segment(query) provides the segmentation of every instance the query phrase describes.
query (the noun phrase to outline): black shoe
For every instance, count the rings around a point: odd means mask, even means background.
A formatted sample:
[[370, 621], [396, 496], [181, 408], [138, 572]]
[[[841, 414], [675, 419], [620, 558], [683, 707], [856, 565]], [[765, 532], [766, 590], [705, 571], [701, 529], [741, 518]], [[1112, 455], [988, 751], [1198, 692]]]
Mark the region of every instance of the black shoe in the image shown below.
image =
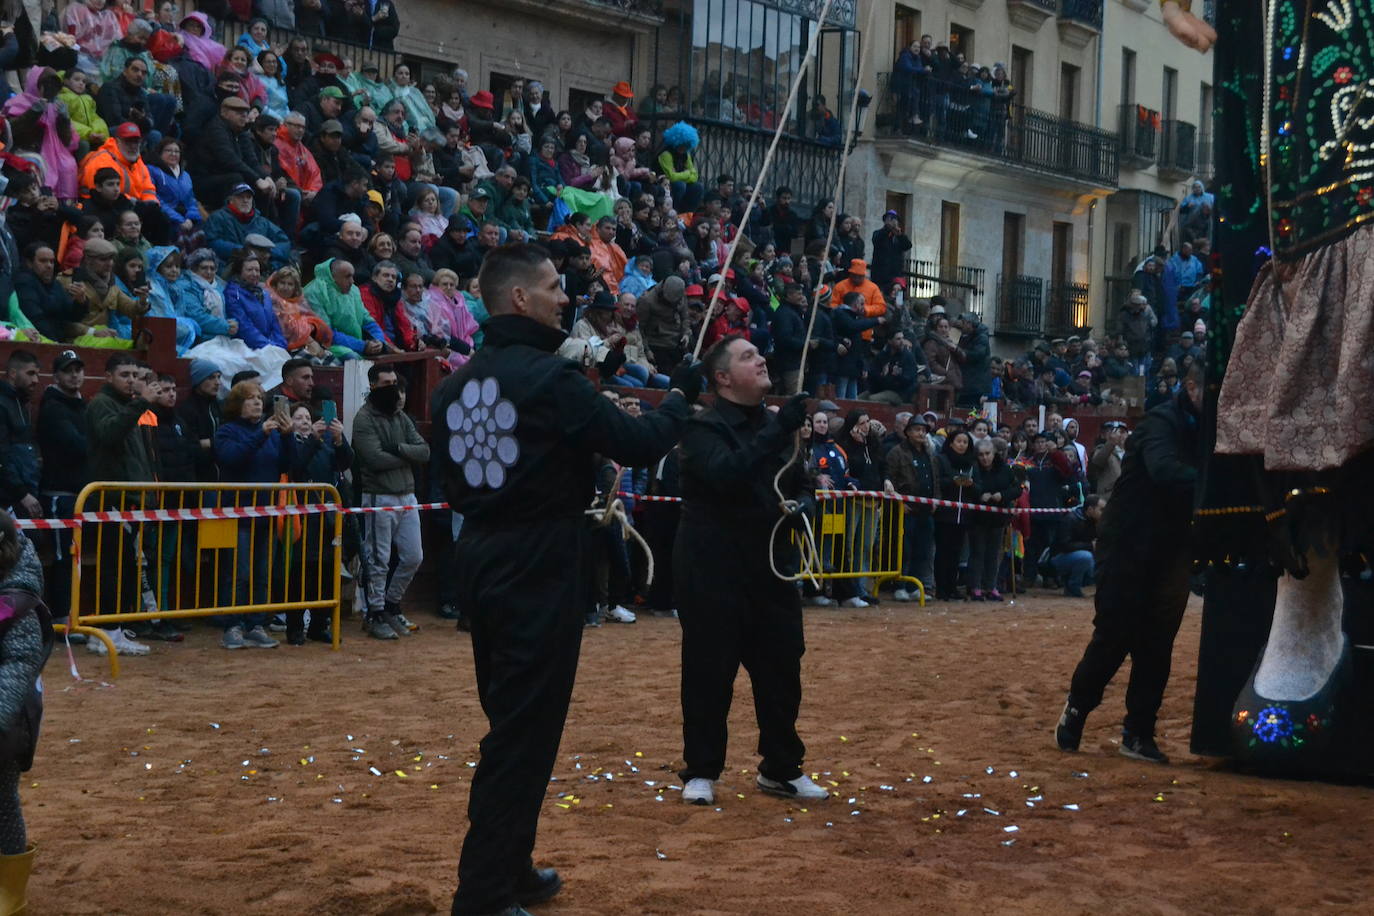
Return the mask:
[[141, 635], [146, 639], [174, 642], [184, 641], [185, 635], [168, 621], [156, 621], [149, 626], [147, 632]]
[[460, 619], [460, 614], [458, 610], [453, 604], [441, 604], [437, 612], [437, 616], [446, 620], [456, 620]]
[[562, 888], [562, 879], [554, 868], [532, 868], [517, 884], [515, 891], [517, 902], [523, 907], [533, 906], [547, 901], [556, 895]]
[[293, 633], [289, 632], [287, 635], [287, 641], [290, 646], [305, 646], [306, 638], [303, 633]]
[[584, 628], [601, 627], [600, 615], [598, 610], [593, 609], [587, 612], [584, 619]]
[[1083, 591], [1079, 588], [1065, 587], [1063, 593], [1065, 597], [1076, 598], [1084, 598], [1086, 597]]
[[456, 629], [461, 632], [471, 632], [472, 627], [470, 618], [468, 615], [460, 613], [456, 620]]
[[325, 643], [332, 643], [333, 639], [332, 630], [328, 629], [322, 630], [308, 630], [305, 637], [311, 641]]
[[1066, 703], [1055, 731], [1055, 739], [1058, 746], [1064, 752], [1075, 752], [1079, 750], [1082, 735], [1086, 720], [1086, 713], [1081, 712], [1073, 703], [1071, 697]]
[[1149, 735], [1136, 735], [1123, 729], [1119, 753], [1123, 756], [1143, 761], [1164, 764], [1169, 763], [1169, 759], [1158, 747], [1153, 737]]

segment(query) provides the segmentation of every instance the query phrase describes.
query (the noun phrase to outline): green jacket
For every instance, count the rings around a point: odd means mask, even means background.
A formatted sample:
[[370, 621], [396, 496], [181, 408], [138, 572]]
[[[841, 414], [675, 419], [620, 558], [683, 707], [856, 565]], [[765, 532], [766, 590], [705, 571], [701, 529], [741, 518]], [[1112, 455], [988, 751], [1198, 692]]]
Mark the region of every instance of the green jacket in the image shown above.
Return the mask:
[[152, 405], [142, 398], [125, 398], [107, 383], [86, 407], [85, 418], [90, 478], [96, 480], [150, 482], [156, 479], [154, 459], [145, 431], [140, 428], [139, 418], [152, 410]]
[[513, 195], [497, 209], [495, 217], [498, 223], [505, 228], [522, 230], [532, 236], [535, 231], [535, 227], [530, 212], [530, 201], [528, 197], [522, 201], [517, 201]]
[[[429, 448], [408, 415], [401, 411], [389, 416], [380, 412], [369, 402], [365, 402], [354, 416], [352, 444], [355, 456], [355, 468], [359, 476], [361, 492], [369, 494], [406, 495], [415, 493], [414, 467], [429, 462]], [[394, 447], [395, 453], [387, 450]]]
[[303, 289], [304, 298], [317, 315], [325, 320], [335, 333], [335, 343], [330, 349], [339, 357], [345, 359], [361, 354], [363, 344], [369, 340], [381, 340], [383, 336], [381, 330], [364, 305], [358, 285], [354, 284], [347, 293], [341, 293], [332, 278], [331, 267], [334, 259], [330, 258], [316, 265], [314, 279]]
[[95, 98], [89, 93], [78, 95], [64, 86], [58, 94], [58, 99], [66, 105], [72, 128], [80, 138], [87, 141], [93, 149], [98, 148], [109, 136], [109, 127], [98, 113]]

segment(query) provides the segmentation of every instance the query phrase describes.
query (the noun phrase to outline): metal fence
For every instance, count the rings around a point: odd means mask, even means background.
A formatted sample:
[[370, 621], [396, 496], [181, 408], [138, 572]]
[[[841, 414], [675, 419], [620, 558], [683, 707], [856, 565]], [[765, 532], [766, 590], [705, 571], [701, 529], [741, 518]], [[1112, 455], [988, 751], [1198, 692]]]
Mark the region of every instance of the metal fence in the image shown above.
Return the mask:
[[1160, 112], [1132, 103], [1119, 106], [1119, 134], [1122, 165], [1141, 169], [1153, 163], [1157, 155], [1160, 126]]
[[936, 261], [908, 260], [907, 269], [911, 282], [911, 297], [916, 298], [928, 298], [937, 294], [962, 304], [962, 309], [951, 309], [950, 312], [967, 311], [976, 314], [981, 321], [985, 315], [985, 293], [986, 269], [959, 265], [954, 267], [952, 271], [943, 269]]
[[[273, 27], [269, 27], [268, 38], [271, 46], [284, 48], [292, 39], [301, 38], [308, 42], [312, 54], [318, 51], [327, 51], [350, 63], [352, 72], [359, 72], [366, 63], [378, 66], [380, 81], [390, 80], [396, 67], [402, 62], [401, 55], [397, 52], [370, 48], [361, 44], [333, 37], [315, 35]], [[232, 48], [248, 29], [249, 24], [225, 19], [219, 23], [218, 38], [226, 47]]]
[[1172, 172], [1181, 175], [1191, 175], [1196, 167], [1196, 148], [1197, 128], [1193, 124], [1178, 120], [1167, 120], [1163, 122], [1161, 134], [1161, 150], [1158, 162], [1161, 171]]
[[1045, 319], [1044, 332], [1050, 336], [1068, 336], [1074, 334], [1085, 334], [1091, 330], [1089, 307], [1089, 285], [1085, 283], [1065, 282], [1048, 285], [1048, 306]]
[[1042, 278], [1020, 274], [1008, 277], [999, 274], [998, 285], [998, 306], [995, 325], [995, 332], [1017, 335], [1036, 336], [1043, 332], [1045, 312], [1045, 283]]

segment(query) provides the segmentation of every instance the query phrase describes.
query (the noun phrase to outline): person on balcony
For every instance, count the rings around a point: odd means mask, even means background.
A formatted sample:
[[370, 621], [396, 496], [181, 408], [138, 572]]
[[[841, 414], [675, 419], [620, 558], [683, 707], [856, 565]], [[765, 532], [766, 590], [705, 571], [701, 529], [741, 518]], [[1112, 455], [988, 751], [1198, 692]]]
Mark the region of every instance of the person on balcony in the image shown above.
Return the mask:
[[872, 236], [872, 272], [874, 282], [882, 289], [888, 289], [895, 278], [905, 273], [904, 267], [907, 254], [912, 248], [912, 241], [902, 230], [900, 215], [894, 210], [888, 210], [884, 215], [882, 228], [875, 231]]

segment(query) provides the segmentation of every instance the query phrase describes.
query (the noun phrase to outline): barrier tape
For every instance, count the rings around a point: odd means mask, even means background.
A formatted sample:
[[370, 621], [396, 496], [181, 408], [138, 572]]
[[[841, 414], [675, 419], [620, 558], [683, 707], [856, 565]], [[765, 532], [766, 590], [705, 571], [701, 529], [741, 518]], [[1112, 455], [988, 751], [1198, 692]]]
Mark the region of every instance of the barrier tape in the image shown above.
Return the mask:
[[[15, 519], [18, 528], [34, 530], [56, 530], [77, 528], [84, 524], [122, 522], [175, 522], [220, 519], [267, 518], [337, 512], [348, 514], [442, 510], [450, 509], [447, 502], [409, 505], [358, 507], [343, 507], [333, 504], [314, 504], [143, 510], [115, 510], [86, 512], [74, 518], [56, 519]], [[941, 499], [893, 494], [882, 491], [853, 491], [817, 490], [816, 499], [825, 501], [852, 498], [872, 498], [909, 503], [1010, 515], [1037, 514], [1064, 514], [1073, 510], [1065, 508], [1006, 508]], [[635, 494], [622, 491], [619, 496], [641, 502], [678, 503], [683, 501], [681, 497]]]

